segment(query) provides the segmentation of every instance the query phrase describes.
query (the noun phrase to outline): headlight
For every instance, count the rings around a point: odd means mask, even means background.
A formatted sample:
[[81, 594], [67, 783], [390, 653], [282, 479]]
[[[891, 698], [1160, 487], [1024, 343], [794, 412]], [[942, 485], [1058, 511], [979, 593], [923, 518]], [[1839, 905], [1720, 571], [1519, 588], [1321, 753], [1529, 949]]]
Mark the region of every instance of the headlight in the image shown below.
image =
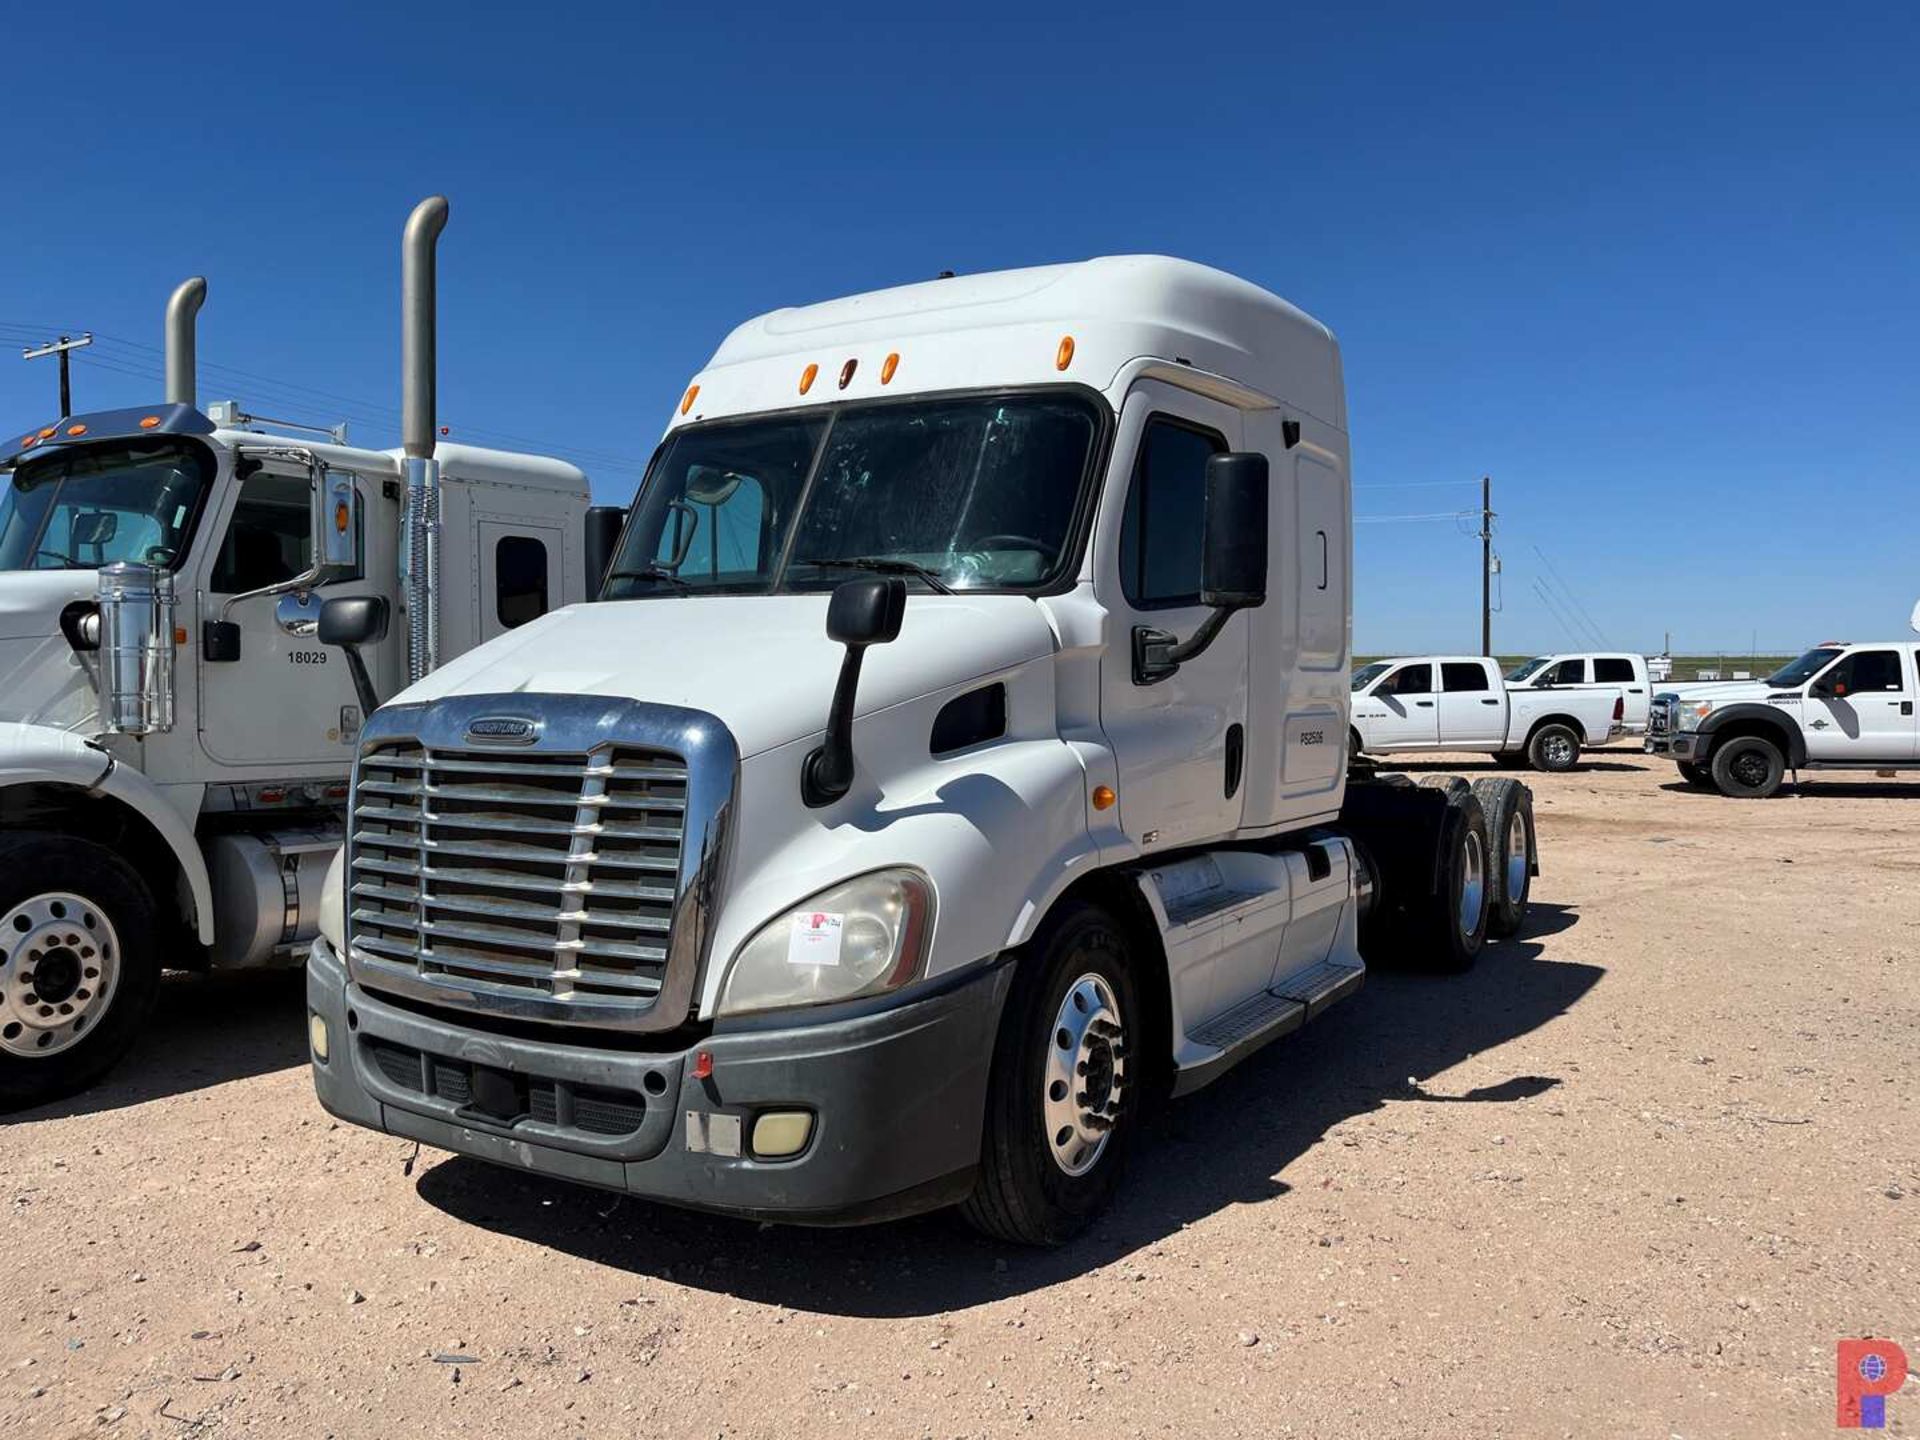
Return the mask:
[[856, 877], [819, 893], [763, 926], [736, 952], [723, 985], [718, 1013], [726, 1015], [835, 1002], [890, 991], [921, 977], [933, 912], [932, 887], [923, 874], [907, 869], [887, 869]]
[[1713, 701], [1681, 701], [1678, 706], [1676, 716], [1679, 729], [1685, 731], [1696, 730], [1713, 709]]
[[335, 854], [325, 874], [321, 890], [318, 923], [319, 932], [328, 942], [334, 953], [344, 961], [346, 956], [343, 893], [344, 845]]

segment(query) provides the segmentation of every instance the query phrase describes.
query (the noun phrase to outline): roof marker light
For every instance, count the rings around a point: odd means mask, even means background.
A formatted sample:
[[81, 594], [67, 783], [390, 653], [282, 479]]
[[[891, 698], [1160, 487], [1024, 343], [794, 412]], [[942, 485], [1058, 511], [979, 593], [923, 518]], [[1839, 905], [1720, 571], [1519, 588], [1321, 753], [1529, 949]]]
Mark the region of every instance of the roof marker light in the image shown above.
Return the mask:
[[139, 422], [140, 429], [151, 429], [157, 427], [161, 422], [160, 416], [155, 415], [150, 415], [142, 418]]
[[679, 412], [683, 417], [689, 413], [699, 393], [700, 387], [697, 383], [689, 386], [679, 408]]
[[880, 383], [884, 385], [889, 384], [897, 368], [900, 357], [898, 352], [891, 352], [885, 357], [880, 372]]
[[57, 432], [57, 427], [53, 426], [42, 428], [38, 433], [38, 438], [43, 439], [53, 437]]
[[87, 432], [88, 427], [83, 424], [76, 424], [69, 427], [66, 431], [67, 436], [72, 437], [77, 437], [83, 435]]
[[857, 367], [857, 359], [849, 358], [843, 366], [839, 374], [838, 383], [838, 388], [842, 390], [846, 389], [853, 377]]
[[1072, 335], [1066, 335], [1061, 338], [1056, 354], [1056, 370], [1065, 371], [1071, 363], [1075, 352], [1075, 343]]
[[818, 372], [818, 365], [810, 362], [803, 370], [799, 385], [799, 391], [800, 395], [806, 395], [814, 382]]

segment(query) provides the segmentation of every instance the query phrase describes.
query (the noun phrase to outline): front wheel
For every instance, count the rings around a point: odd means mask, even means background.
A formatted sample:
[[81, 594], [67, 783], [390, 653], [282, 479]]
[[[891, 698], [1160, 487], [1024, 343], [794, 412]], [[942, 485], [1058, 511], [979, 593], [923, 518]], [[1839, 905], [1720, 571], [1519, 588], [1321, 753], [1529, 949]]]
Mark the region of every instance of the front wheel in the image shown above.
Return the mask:
[[999, 1239], [1031, 1245], [1056, 1245], [1074, 1236], [1104, 1206], [1119, 1182], [1139, 1105], [1139, 1060], [1133, 1053], [1141, 1017], [1126, 938], [1109, 914], [1091, 905], [1074, 905], [1050, 920], [1023, 960], [1001, 1026], [988, 1091], [979, 1176], [961, 1211], [972, 1226]]
[[1563, 773], [1572, 770], [1578, 762], [1580, 751], [1580, 738], [1569, 725], [1553, 722], [1541, 726], [1528, 741], [1527, 754], [1530, 763], [1538, 770], [1549, 773]]
[[1731, 798], [1765, 799], [1776, 793], [1784, 779], [1785, 758], [1777, 745], [1762, 736], [1738, 736], [1724, 742], [1714, 749], [1710, 763], [1711, 778], [1719, 792]]
[[0, 839], [0, 1112], [45, 1103], [85, 1088], [115, 1063], [134, 1042], [157, 996], [160, 968], [154, 944], [155, 908], [142, 879], [113, 852], [91, 842], [47, 833], [19, 833]]

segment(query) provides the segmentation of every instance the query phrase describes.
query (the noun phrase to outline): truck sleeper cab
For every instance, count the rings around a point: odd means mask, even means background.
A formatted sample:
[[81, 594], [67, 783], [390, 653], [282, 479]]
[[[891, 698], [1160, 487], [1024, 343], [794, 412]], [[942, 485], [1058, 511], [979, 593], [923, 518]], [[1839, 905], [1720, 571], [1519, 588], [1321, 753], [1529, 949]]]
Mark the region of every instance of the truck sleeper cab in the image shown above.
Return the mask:
[[1461, 965], [1523, 914], [1534, 861], [1524, 786], [1347, 785], [1349, 486], [1339, 354], [1326, 330], [1264, 291], [1218, 272], [1161, 257], [1122, 257], [935, 282], [763, 316], [737, 329], [686, 389], [636, 499], [598, 602], [558, 612], [455, 661], [384, 705], [367, 725], [355, 771], [352, 821], [308, 967], [314, 1084], [335, 1116], [439, 1147], [680, 1204], [789, 1221], [846, 1222], [960, 1203], [977, 1226], [1017, 1241], [1054, 1243], [1084, 1224], [1113, 1189], [1141, 1106], [1153, 1093], [1194, 1089], [1360, 987], [1360, 932], [1413, 935], [1435, 963]]

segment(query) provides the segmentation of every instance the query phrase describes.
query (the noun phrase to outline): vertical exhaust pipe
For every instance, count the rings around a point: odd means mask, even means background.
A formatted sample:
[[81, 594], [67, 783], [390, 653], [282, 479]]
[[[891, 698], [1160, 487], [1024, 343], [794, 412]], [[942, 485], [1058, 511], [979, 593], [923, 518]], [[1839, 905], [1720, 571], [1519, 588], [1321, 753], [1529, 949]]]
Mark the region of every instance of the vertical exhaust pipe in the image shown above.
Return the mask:
[[439, 583], [440, 499], [436, 450], [437, 314], [436, 245], [450, 215], [447, 198], [435, 195], [420, 202], [410, 215], [403, 236], [402, 273], [402, 434], [407, 486], [407, 512], [404, 527], [402, 590], [408, 608], [408, 672], [412, 683], [438, 667], [439, 653], [437, 602]]
[[207, 280], [196, 276], [182, 282], [169, 298], [165, 318], [165, 401], [170, 404], [196, 405], [196, 317], [207, 296]]

